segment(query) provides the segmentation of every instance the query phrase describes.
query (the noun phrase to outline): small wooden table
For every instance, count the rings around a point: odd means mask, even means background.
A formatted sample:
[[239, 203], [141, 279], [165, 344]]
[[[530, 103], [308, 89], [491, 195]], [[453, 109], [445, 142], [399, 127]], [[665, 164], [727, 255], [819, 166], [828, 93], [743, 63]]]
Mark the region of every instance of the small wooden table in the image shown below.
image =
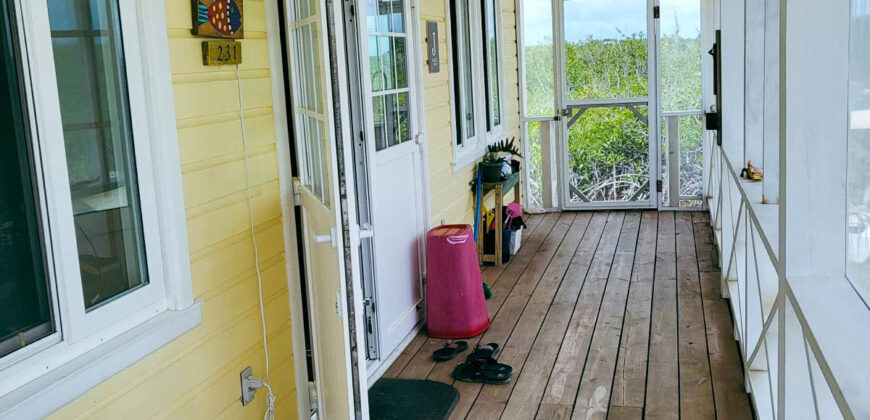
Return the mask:
[[503, 259], [502, 249], [503, 231], [503, 210], [504, 194], [514, 188], [514, 203], [520, 203], [520, 190], [519, 185], [520, 173], [513, 173], [504, 180], [499, 182], [483, 182], [481, 188], [481, 204], [486, 197], [489, 191], [494, 191], [495, 195], [495, 204], [494, 208], [495, 216], [495, 233], [494, 254], [486, 254], [484, 251], [484, 233], [487, 227], [485, 214], [481, 210], [479, 225], [477, 243], [477, 249], [480, 263], [492, 262], [497, 266], [501, 266]]

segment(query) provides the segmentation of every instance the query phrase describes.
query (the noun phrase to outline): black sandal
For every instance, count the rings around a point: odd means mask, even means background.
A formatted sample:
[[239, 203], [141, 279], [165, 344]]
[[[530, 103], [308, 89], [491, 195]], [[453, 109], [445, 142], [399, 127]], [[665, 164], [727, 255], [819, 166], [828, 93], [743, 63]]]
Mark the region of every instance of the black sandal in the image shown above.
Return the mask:
[[506, 364], [500, 363], [495, 359], [491, 357], [468, 359], [467, 362], [474, 363], [481, 369], [491, 371], [508, 374], [509, 375], [513, 373], [513, 368]]
[[444, 347], [435, 351], [432, 356], [434, 360], [439, 361], [447, 361], [453, 359], [457, 355], [465, 351], [468, 347], [467, 342], [463, 341], [457, 341], [453, 342], [446, 343]]
[[500, 349], [499, 345], [496, 343], [481, 344], [476, 345], [474, 351], [468, 356], [468, 360], [477, 359], [495, 358], [498, 354]]
[[511, 378], [510, 374], [486, 368], [486, 363], [479, 359], [459, 363], [453, 371], [453, 377], [457, 380], [464, 382], [480, 383], [487, 384], [506, 384], [510, 382]]

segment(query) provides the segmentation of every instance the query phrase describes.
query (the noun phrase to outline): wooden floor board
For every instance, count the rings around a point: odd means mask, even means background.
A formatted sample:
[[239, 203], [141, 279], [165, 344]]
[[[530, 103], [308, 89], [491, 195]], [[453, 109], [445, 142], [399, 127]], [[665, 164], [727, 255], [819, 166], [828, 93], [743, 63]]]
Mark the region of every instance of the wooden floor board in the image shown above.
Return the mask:
[[680, 212], [676, 214], [677, 284], [679, 339], [679, 350], [680, 414], [681, 418], [704, 420], [715, 419], [715, 412], [705, 328], [704, 314], [691, 213]]
[[647, 419], [660, 419], [671, 420], [679, 418], [679, 388], [677, 306], [676, 285], [676, 261], [674, 213], [659, 213], [655, 274], [653, 290], [653, 301], [651, 321], [645, 414]]
[[645, 396], [653, 281], [655, 265], [658, 217], [656, 212], [643, 212], [631, 281], [622, 335], [610, 404], [612, 418], [615, 408], [620, 407], [617, 411], [630, 414], [632, 411], [626, 408], [643, 408]]
[[486, 334], [467, 340], [472, 348], [477, 342], [496, 342], [503, 347], [499, 360], [515, 367], [510, 385], [484, 385], [454, 381], [452, 371], [468, 352], [448, 362], [434, 363], [430, 354], [449, 340], [430, 339], [423, 333], [415, 337], [386, 372], [384, 377], [425, 378], [452, 384], [460, 393], [460, 400], [450, 419], [598, 419], [625, 420], [656, 419], [752, 419], [749, 401], [745, 391], [737, 344], [733, 340], [730, 311], [719, 290], [720, 273], [708, 217], [703, 213], [601, 211], [528, 216], [523, 247], [506, 266], [486, 268], [482, 277], [493, 286], [495, 297], [487, 302], [492, 323]]

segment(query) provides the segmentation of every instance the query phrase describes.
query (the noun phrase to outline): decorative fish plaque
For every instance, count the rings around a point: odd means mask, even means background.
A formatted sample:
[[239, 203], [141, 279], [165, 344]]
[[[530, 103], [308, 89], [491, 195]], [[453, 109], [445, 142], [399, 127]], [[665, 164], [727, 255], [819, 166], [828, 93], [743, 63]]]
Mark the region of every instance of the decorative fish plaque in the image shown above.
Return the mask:
[[223, 38], [240, 39], [244, 38], [243, 17], [243, 0], [193, 0], [193, 31], [194, 35], [218, 38]]

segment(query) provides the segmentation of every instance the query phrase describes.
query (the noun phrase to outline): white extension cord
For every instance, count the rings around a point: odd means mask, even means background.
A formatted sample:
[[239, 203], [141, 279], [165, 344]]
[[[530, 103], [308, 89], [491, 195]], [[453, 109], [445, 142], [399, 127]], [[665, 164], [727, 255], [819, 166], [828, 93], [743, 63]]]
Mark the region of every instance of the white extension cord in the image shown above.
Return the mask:
[[255, 379], [255, 388], [266, 388], [267, 392], [267, 408], [264, 416], [264, 420], [273, 420], [275, 416], [275, 408], [276, 398], [268, 382], [270, 381], [270, 364], [267, 337], [267, 329], [264, 305], [263, 286], [262, 274], [260, 269], [259, 252], [255, 231], [255, 224], [254, 209], [252, 193], [252, 182], [248, 152], [248, 145], [246, 133], [246, 127], [244, 115], [244, 102], [242, 90], [242, 79], [239, 65], [235, 65], [238, 91], [239, 113], [243, 145], [246, 176], [246, 188], [248, 209], [250, 214], [250, 231], [254, 249], [255, 266], [258, 283], [259, 306], [262, 328], [262, 335], [265, 358], [265, 380]]

